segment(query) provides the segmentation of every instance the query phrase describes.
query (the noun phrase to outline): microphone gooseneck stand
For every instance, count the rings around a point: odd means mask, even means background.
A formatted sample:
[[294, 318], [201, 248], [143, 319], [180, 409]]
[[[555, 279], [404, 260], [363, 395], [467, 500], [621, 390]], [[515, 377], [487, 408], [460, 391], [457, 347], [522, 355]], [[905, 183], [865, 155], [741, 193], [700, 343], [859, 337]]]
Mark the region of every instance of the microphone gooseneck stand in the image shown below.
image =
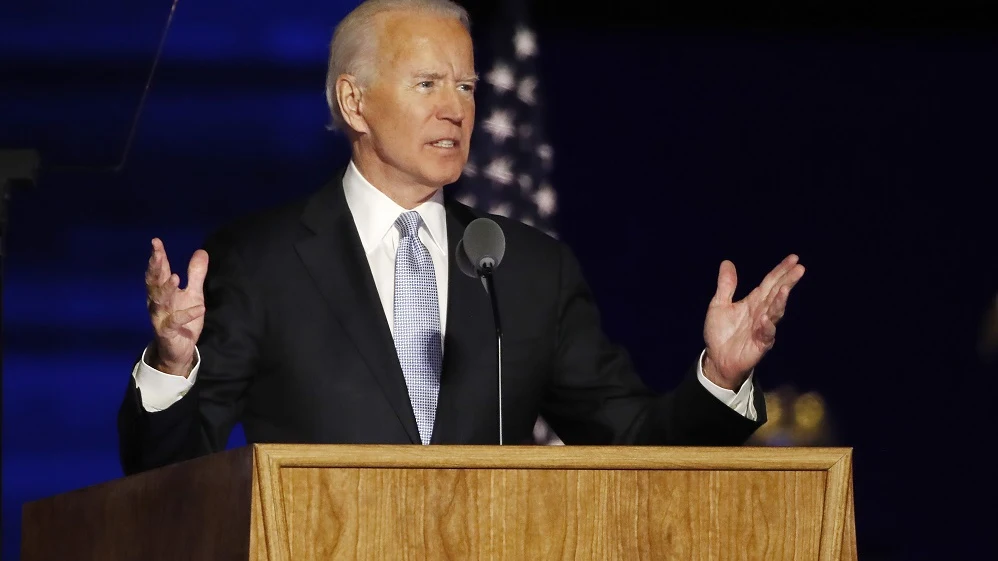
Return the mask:
[[496, 333], [497, 357], [498, 403], [499, 445], [504, 445], [503, 424], [503, 413], [502, 364], [502, 330], [493, 274], [495, 268], [491, 263], [487, 263], [482, 266], [480, 274], [490, 299]]
[[505, 237], [500, 227], [489, 218], [475, 218], [465, 228], [465, 233], [456, 250], [461, 255], [457, 262], [462, 271], [470, 277], [480, 279], [490, 299], [496, 335], [496, 368], [498, 391], [498, 428], [499, 446], [504, 444], [503, 394], [502, 371], [502, 331], [498, 301], [495, 285], [494, 274], [505, 253]]

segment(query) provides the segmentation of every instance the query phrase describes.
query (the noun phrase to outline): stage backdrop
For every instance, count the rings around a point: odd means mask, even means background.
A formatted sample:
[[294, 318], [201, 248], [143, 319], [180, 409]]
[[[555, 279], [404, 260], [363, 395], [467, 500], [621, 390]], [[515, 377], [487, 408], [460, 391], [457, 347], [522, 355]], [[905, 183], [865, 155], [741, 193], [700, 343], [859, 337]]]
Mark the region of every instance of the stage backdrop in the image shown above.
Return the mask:
[[[536, 24], [536, 73], [545, 111], [538, 118], [553, 153], [548, 179], [555, 195], [550, 227], [575, 249], [603, 311], [606, 331], [629, 349], [644, 379], [658, 389], [670, 388], [701, 351], [703, 314], [715, 287], [717, 265], [727, 257], [738, 266], [741, 296], [788, 252], [797, 252], [809, 271], [794, 293], [774, 350], [757, 370], [761, 384], [783, 397], [785, 415], [825, 412], [821, 442], [855, 447], [855, 485], [860, 553], [864, 559], [970, 558], [992, 530], [984, 505], [993, 504], [993, 471], [978, 452], [990, 445], [996, 372], [975, 353], [979, 324], [997, 289], [995, 215], [998, 46], [993, 32], [780, 28], [672, 24], [647, 20], [644, 25], [602, 25], [597, 10], [560, 20], [550, 8]], [[348, 158], [344, 140], [325, 130], [324, 71], [330, 29], [354, 4], [341, 1], [182, 2], [127, 163], [119, 173], [59, 169], [117, 164], [169, 4], [57, 1], [4, 6], [0, 34], [5, 83], [0, 90], [0, 146], [41, 148], [47, 166], [35, 191], [13, 193], [4, 285], [3, 498], [4, 558], [16, 559], [23, 502], [119, 477], [114, 419], [133, 363], [151, 335], [144, 306], [143, 275], [151, 237], [162, 237], [175, 266], [181, 268], [209, 231], [245, 212], [304, 196], [320, 186]], [[475, 29], [483, 44], [495, 7], [491, 5]], [[483, 47], [478, 70], [485, 76], [492, 53]]]

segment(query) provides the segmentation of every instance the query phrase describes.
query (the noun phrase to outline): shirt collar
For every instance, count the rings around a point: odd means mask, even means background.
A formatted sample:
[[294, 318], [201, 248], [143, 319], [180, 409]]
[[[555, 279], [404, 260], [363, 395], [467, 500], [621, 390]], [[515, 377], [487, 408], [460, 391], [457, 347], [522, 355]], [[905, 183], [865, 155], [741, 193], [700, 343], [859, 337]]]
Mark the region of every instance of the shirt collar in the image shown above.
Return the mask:
[[[342, 181], [347, 205], [353, 217], [366, 255], [370, 255], [394, 226], [398, 216], [407, 210], [399, 205], [364, 178], [351, 159]], [[432, 198], [412, 209], [419, 213], [433, 243], [446, 255], [447, 251], [446, 224], [446, 215], [442, 190], [438, 190]]]

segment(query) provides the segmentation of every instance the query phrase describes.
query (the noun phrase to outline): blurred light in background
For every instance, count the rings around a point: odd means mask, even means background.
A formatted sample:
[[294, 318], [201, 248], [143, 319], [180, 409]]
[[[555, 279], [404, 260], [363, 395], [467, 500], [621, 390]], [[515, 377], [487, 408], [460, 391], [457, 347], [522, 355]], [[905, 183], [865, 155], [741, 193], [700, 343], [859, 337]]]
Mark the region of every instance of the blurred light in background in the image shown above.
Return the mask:
[[747, 444], [758, 446], [834, 446], [838, 445], [825, 401], [819, 393], [812, 391], [800, 393], [792, 386], [786, 385], [765, 393], [765, 399], [768, 417], [767, 422], [757, 430]]

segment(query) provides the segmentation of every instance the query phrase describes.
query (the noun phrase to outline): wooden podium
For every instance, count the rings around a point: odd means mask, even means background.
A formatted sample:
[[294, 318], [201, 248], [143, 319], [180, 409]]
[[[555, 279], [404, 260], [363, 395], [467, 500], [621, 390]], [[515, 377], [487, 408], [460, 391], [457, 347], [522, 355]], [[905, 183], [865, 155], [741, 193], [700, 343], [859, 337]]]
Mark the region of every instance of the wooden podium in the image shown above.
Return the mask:
[[26, 504], [23, 517], [22, 561], [63, 560], [318, 560], [351, 559], [394, 560], [577, 560], [855, 560], [856, 553], [850, 448], [696, 448], [672, 447], [284, 445], [253, 445], [208, 456]]

